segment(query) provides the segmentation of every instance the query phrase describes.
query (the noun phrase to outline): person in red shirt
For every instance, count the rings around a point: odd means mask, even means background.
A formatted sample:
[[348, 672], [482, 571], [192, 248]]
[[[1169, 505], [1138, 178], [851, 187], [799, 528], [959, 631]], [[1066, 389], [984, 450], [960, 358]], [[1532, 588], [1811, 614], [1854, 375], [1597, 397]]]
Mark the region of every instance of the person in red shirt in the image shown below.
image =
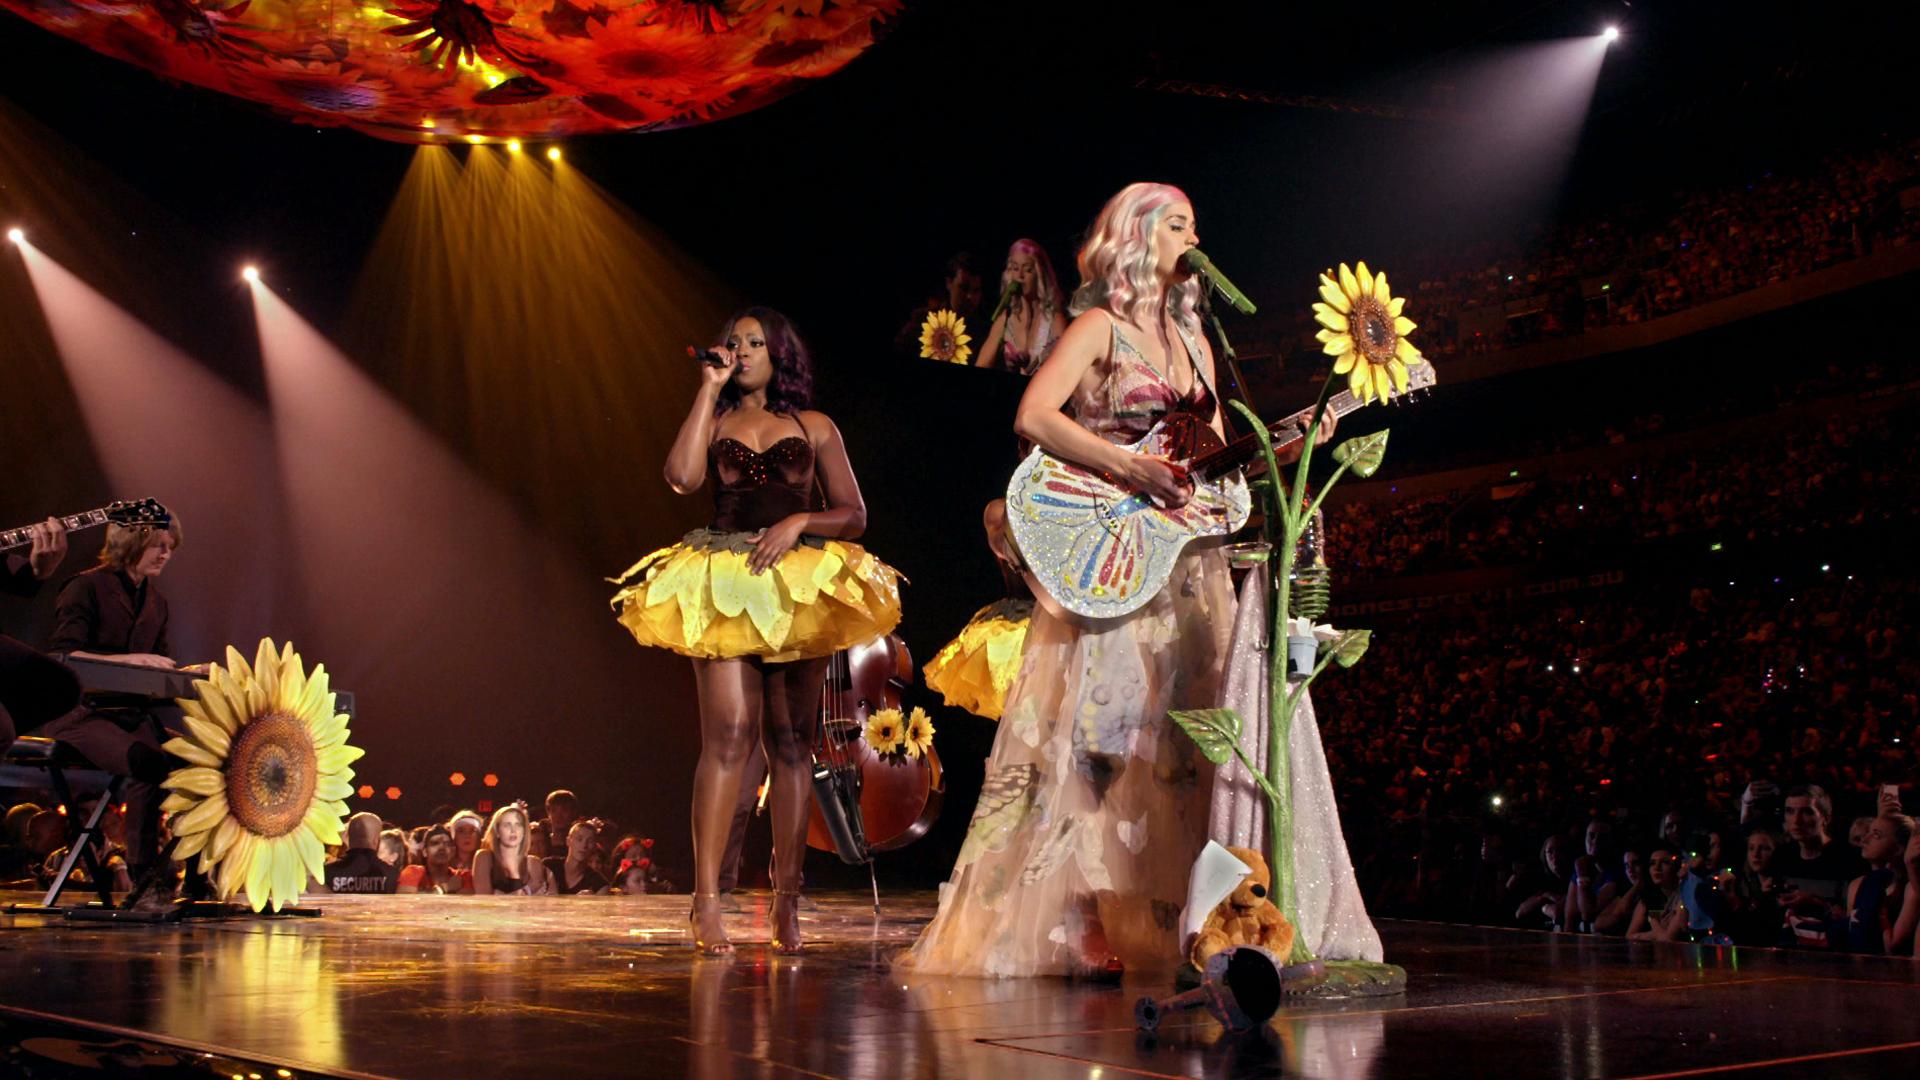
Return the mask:
[[428, 828], [423, 840], [425, 863], [406, 866], [401, 872], [397, 891], [405, 893], [472, 894], [474, 890], [471, 872], [453, 866], [455, 845], [452, 833], [447, 825], [437, 824]]

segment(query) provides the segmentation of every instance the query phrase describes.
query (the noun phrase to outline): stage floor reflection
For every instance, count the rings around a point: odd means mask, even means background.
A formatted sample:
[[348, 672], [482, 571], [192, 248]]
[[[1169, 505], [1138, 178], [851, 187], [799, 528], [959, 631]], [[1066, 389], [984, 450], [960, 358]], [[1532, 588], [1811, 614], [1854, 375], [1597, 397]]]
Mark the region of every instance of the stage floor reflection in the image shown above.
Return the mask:
[[732, 959], [696, 959], [688, 946], [685, 896], [539, 898], [319, 897], [322, 918], [243, 918], [162, 926], [75, 924], [33, 916], [0, 916], [0, 1018], [27, 1023], [63, 1018], [112, 1038], [137, 1034], [160, 1044], [231, 1055], [295, 1075], [476, 1076], [912, 1077], [1267, 1076], [1672, 1076], [1728, 1073], [1888, 1076], [1920, 1070], [1920, 977], [1914, 962], [1751, 950], [1656, 946], [1418, 923], [1383, 922], [1389, 957], [1410, 972], [1405, 996], [1291, 1007], [1256, 1036], [1228, 1037], [1203, 1013], [1170, 1018], [1153, 1041], [1136, 1038], [1130, 1015], [1135, 997], [1169, 988], [1133, 977], [1122, 987], [901, 976], [889, 964], [932, 913], [932, 894], [889, 896], [879, 917], [864, 894], [822, 894], [804, 920], [810, 948], [797, 959], [769, 954], [766, 896], [749, 894], [730, 928], [741, 949]]

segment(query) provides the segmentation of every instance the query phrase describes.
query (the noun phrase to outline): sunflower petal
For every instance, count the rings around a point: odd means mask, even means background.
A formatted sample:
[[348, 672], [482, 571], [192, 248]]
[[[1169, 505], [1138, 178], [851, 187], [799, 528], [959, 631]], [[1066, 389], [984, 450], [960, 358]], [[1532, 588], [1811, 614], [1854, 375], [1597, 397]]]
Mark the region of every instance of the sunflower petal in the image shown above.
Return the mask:
[[[212, 834], [212, 830], [203, 830], [198, 832], [180, 835], [173, 849], [171, 859], [183, 862], [195, 855], [201, 853], [207, 844]], [[202, 868], [206, 866], [203, 855]]]
[[1352, 368], [1348, 374], [1348, 381], [1349, 391], [1363, 402], [1369, 400], [1371, 382], [1368, 376], [1368, 367], [1364, 364], [1358, 364]]
[[1423, 358], [1418, 349], [1407, 338], [1401, 338], [1396, 345], [1396, 357], [1406, 363], [1412, 365], [1423, 362]]
[[364, 756], [365, 751], [357, 747], [342, 744], [323, 749], [318, 752], [316, 761], [319, 772], [323, 774], [334, 773], [345, 769], [353, 762]]
[[1393, 319], [1395, 333], [1403, 337], [1411, 333], [1418, 325], [1402, 315]]
[[192, 766], [173, 771], [164, 782], [164, 786], [173, 791], [202, 796], [211, 796], [226, 789], [226, 776], [217, 769], [201, 766]]
[[1338, 357], [1333, 368], [1333, 373], [1337, 375], [1348, 373], [1353, 367], [1357, 359], [1357, 352], [1348, 352]]
[[262, 910], [270, 893], [273, 870], [273, 841], [262, 838], [257, 840], [245, 867], [244, 887], [248, 904], [255, 911]]
[[1388, 313], [1390, 317], [1399, 317], [1403, 312], [1405, 305], [1405, 298], [1401, 297], [1392, 297], [1386, 301]]
[[224, 760], [231, 749], [231, 735], [227, 729], [218, 725], [197, 719], [191, 716], [184, 716], [183, 724], [192, 740]]
[[1409, 383], [1409, 375], [1407, 367], [1397, 356], [1387, 361], [1386, 368], [1390, 376], [1395, 393], [1403, 393], [1407, 390]]
[[1351, 301], [1332, 278], [1323, 273], [1320, 277], [1320, 294], [1325, 302], [1335, 310], [1343, 314], [1351, 313]]
[[303, 821], [303, 830], [313, 835], [319, 844], [336, 844], [340, 842], [342, 834], [341, 815], [330, 808], [327, 800], [315, 799], [309, 807]]
[[176, 836], [212, 828], [230, 812], [224, 788], [201, 801], [199, 805], [188, 810], [174, 821], [173, 831]]
[[1392, 297], [1385, 272], [1379, 272], [1375, 276], [1373, 296], [1377, 301], [1384, 305], [1391, 303]]
[[307, 882], [318, 882], [324, 880], [325, 851], [321, 843], [309, 829], [297, 828], [290, 834], [294, 840], [303, 873], [302, 890]]
[[1331, 334], [1325, 340], [1322, 351], [1329, 356], [1336, 356], [1354, 351], [1354, 340], [1349, 334]]
[[1390, 399], [1392, 380], [1384, 364], [1373, 367], [1373, 384], [1376, 398], [1382, 401]]
[[200, 799], [191, 795], [180, 793], [171, 793], [162, 802], [160, 811], [164, 814], [172, 814], [191, 809], [199, 803]]
[[1362, 259], [1356, 264], [1355, 275], [1359, 288], [1358, 297], [1372, 296], [1375, 290], [1374, 277]]
[[1315, 319], [1320, 325], [1330, 330], [1343, 333], [1349, 331], [1349, 322], [1347, 316], [1322, 303], [1314, 303]]
[[163, 750], [193, 765], [218, 769], [224, 765], [225, 758], [188, 739], [181, 737], [175, 737], [163, 744]]
[[229, 817], [224, 819], [213, 829], [209, 831], [211, 835], [203, 859], [203, 867], [216, 865], [232, 851], [236, 842], [245, 830], [236, 819]]
[[331, 775], [323, 775], [317, 778], [315, 791], [316, 797], [323, 799], [345, 799], [354, 791], [349, 776], [343, 777], [339, 772]]
[[1342, 290], [1351, 301], [1359, 298], [1360, 294], [1359, 285], [1354, 274], [1345, 263], [1341, 263], [1338, 268], [1338, 279]]

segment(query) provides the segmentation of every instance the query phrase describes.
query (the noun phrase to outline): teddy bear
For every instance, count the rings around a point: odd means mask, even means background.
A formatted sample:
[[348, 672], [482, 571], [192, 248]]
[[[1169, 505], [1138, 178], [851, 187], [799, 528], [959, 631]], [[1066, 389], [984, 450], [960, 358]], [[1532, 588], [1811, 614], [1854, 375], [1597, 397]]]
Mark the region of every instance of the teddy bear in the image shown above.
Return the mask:
[[1296, 930], [1270, 898], [1271, 872], [1265, 859], [1258, 851], [1241, 847], [1228, 847], [1229, 852], [1252, 869], [1229, 896], [1218, 904], [1205, 921], [1190, 947], [1189, 958], [1196, 967], [1204, 970], [1209, 959], [1226, 948], [1241, 945], [1256, 945], [1266, 948], [1284, 961], [1292, 949]]

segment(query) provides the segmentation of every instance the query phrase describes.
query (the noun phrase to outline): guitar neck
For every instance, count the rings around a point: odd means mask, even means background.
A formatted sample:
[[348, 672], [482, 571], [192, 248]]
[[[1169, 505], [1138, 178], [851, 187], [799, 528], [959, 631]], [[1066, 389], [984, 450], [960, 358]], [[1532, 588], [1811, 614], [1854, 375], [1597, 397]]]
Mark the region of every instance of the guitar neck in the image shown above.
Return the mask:
[[[75, 515], [62, 517], [58, 519], [68, 530], [72, 531], [104, 524], [108, 521], [107, 511], [104, 507]], [[26, 546], [32, 542], [31, 529], [35, 526], [29, 525], [0, 532], [0, 552]]]
[[[1189, 464], [1189, 470], [1203, 479], [1212, 479], [1242, 467], [1255, 459], [1259, 452], [1259, 441], [1250, 433], [1212, 452], [1195, 457]], [[1267, 430], [1276, 452], [1287, 448], [1303, 440], [1314, 408], [1310, 406], [1268, 426]], [[1364, 404], [1349, 391], [1343, 390], [1327, 400], [1326, 411], [1336, 417], [1343, 417], [1360, 408]]]

